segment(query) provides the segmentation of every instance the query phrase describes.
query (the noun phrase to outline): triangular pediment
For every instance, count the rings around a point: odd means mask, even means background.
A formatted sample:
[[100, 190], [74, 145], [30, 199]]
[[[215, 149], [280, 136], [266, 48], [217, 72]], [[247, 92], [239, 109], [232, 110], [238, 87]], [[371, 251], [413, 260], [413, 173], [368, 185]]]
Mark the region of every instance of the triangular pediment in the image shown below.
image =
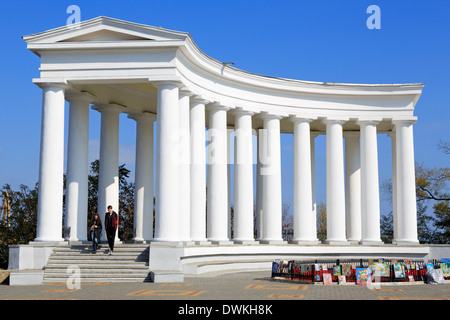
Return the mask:
[[156, 41], [185, 40], [189, 35], [187, 33], [169, 30], [158, 27], [149, 26], [106, 17], [98, 17], [93, 19], [81, 22], [76, 25], [70, 25], [23, 37], [27, 43], [46, 43], [89, 42], [102, 42], [151, 40]]
[[130, 34], [113, 31], [105, 30], [96, 31], [69, 38], [58, 42], [96, 42], [117, 41], [125, 41], [148, 40], [155, 40], [148, 38], [142, 37]]

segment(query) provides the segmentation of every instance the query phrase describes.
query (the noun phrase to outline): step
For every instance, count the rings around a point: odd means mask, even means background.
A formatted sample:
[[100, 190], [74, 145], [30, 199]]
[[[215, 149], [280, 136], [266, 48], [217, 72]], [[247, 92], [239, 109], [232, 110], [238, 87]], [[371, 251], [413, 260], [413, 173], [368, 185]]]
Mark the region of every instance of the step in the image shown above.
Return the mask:
[[107, 254], [108, 246], [104, 244], [101, 245], [96, 254], [93, 254], [91, 245], [82, 244], [69, 246], [65, 245], [55, 247], [44, 269], [43, 281], [46, 283], [51, 282], [59, 282], [66, 281], [74, 276], [74, 273], [67, 273], [69, 267], [74, 265], [78, 267], [80, 272], [80, 281], [83, 282], [144, 282], [149, 276], [149, 245], [132, 245], [116, 244], [112, 255]]

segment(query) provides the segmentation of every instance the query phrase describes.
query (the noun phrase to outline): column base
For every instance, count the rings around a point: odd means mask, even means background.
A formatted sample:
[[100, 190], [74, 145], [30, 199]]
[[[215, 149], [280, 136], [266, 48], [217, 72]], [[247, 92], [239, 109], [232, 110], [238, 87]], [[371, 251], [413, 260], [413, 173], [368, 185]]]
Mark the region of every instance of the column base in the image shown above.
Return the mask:
[[287, 241], [281, 240], [274, 240], [266, 239], [263, 239], [259, 240], [259, 243], [262, 244], [273, 244], [277, 245], [282, 244], [287, 244]]
[[194, 244], [197, 245], [211, 245], [211, 242], [207, 240], [193, 240]]
[[296, 239], [287, 242], [290, 244], [307, 245], [315, 245], [319, 244], [319, 241], [317, 240], [294, 240]]
[[358, 244], [363, 245], [382, 245], [385, 243], [380, 240], [362, 240], [358, 242], [360, 243]]
[[183, 246], [183, 241], [177, 240], [171, 240], [157, 239], [153, 239], [151, 243], [151, 245], [153, 245], [160, 246], [158, 245], [165, 246]]
[[234, 244], [233, 241], [227, 240], [228, 239], [222, 240], [212, 240], [210, 239], [211, 244], [216, 245], [230, 245]]
[[326, 240], [322, 243], [330, 245], [351, 245], [349, 244], [351, 243], [346, 240]]
[[419, 241], [411, 240], [393, 240], [392, 244], [397, 245], [403, 245], [407, 246], [414, 245], [420, 245]]
[[251, 245], [252, 244], [256, 244], [256, 241], [254, 240], [239, 240], [235, 239], [234, 241], [233, 239], [234, 244], [247, 244]]

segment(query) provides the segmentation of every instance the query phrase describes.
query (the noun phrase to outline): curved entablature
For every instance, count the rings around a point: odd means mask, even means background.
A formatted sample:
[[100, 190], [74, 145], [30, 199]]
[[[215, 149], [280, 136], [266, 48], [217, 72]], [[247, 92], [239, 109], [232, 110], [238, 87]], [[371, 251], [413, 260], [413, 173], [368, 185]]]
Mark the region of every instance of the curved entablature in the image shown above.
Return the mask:
[[[138, 110], [144, 108], [144, 104], [155, 100], [156, 89], [150, 84], [155, 81], [173, 80], [180, 81], [186, 89], [213, 102], [217, 102], [232, 108], [242, 108], [257, 113], [266, 112], [279, 114], [284, 117], [295, 116], [316, 117], [320, 119], [337, 117], [354, 120], [364, 117], [374, 117], [388, 120], [412, 117], [415, 105], [422, 92], [423, 84], [418, 83], [404, 84], [362, 84], [317, 82], [286, 79], [255, 74], [238, 69], [209, 57], [198, 48], [189, 33], [175, 31], [104, 17], [99, 17], [82, 22], [76, 26], [66, 26], [23, 37], [31, 51], [41, 57], [41, 78], [35, 79], [35, 83], [50, 82], [59, 82], [68, 83], [75, 89], [92, 93], [101, 100], [121, 100], [114, 95], [127, 95], [126, 101], [117, 101], [121, 104], [127, 104], [130, 110]], [[151, 111], [156, 111], [154, 106]]]

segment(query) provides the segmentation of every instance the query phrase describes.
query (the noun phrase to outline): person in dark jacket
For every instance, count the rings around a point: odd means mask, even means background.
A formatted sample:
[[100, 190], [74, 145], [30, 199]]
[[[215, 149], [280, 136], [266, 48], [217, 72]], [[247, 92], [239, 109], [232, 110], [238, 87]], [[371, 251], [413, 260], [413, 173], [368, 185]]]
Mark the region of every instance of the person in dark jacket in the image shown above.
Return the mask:
[[118, 226], [118, 216], [117, 214], [114, 210], [113, 212], [113, 208], [110, 204], [108, 207], [108, 212], [105, 213], [105, 217], [104, 224], [107, 238], [109, 246], [109, 254], [111, 255], [114, 249], [114, 244], [116, 231]]
[[96, 213], [95, 213], [92, 219], [92, 221], [90, 229], [92, 242], [93, 248], [93, 253], [95, 254], [98, 247], [100, 237], [102, 230], [102, 223], [100, 218], [98, 214]]

